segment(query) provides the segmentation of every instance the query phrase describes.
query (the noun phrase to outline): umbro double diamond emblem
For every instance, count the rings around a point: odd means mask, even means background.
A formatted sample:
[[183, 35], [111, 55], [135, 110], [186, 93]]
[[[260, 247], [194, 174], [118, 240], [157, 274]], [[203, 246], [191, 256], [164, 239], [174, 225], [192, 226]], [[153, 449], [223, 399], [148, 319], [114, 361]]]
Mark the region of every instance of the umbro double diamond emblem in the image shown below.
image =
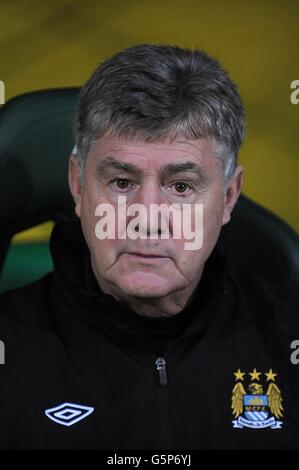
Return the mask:
[[58, 406], [45, 410], [45, 413], [48, 418], [57, 423], [66, 426], [71, 426], [80, 421], [84, 419], [91, 414], [95, 409], [92, 407], [85, 406], [67, 402], [66, 402]]

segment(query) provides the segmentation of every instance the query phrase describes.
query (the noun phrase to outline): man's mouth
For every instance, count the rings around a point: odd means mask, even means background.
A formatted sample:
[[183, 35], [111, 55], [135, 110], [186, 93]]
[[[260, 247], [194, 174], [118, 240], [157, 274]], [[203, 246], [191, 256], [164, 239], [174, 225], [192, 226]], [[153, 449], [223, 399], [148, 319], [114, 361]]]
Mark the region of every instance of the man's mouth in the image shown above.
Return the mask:
[[129, 253], [124, 253], [132, 259], [135, 259], [141, 261], [145, 261], [158, 262], [166, 259], [167, 257], [157, 254], [150, 253], [136, 252], [127, 252]]

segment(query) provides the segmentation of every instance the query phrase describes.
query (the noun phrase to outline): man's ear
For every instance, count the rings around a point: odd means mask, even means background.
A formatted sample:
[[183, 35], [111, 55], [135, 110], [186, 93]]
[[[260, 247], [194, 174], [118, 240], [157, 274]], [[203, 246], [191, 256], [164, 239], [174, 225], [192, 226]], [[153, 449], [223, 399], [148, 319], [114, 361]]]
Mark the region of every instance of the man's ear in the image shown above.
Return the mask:
[[81, 201], [82, 191], [81, 178], [80, 165], [77, 158], [72, 154], [69, 160], [69, 165], [68, 178], [70, 190], [74, 200], [75, 204], [75, 211], [79, 218], [81, 215]]
[[233, 177], [229, 180], [225, 194], [224, 205], [224, 210], [223, 214], [222, 225], [224, 225], [230, 221], [231, 217], [231, 213], [237, 201], [243, 186], [243, 168], [240, 164], [235, 170]]

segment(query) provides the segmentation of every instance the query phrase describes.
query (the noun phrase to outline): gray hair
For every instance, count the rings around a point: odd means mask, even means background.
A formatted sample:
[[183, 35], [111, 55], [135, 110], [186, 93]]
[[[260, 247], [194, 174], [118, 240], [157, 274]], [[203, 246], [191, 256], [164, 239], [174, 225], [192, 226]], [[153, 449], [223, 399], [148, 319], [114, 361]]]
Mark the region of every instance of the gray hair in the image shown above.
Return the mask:
[[77, 106], [75, 127], [76, 153], [83, 174], [87, 156], [92, 144], [104, 135], [119, 136], [129, 141], [138, 140], [148, 142], [156, 142], [168, 139], [172, 141], [180, 137], [190, 140], [211, 137], [217, 142], [217, 155], [222, 161], [224, 181], [225, 185], [233, 175], [237, 164], [238, 152], [244, 138], [245, 120], [244, 108], [236, 85], [218, 62], [204, 51], [187, 49], [174, 46], [142, 44], [125, 49], [108, 59], [97, 68], [81, 90]]

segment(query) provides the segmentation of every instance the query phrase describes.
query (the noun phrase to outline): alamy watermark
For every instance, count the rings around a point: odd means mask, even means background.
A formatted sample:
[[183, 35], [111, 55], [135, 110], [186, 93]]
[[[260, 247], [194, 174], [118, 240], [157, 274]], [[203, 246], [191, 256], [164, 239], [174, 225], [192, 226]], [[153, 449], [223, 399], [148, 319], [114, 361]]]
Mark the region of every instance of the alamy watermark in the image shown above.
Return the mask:
[[294, 351], [291, 353], [290, 360], [293, 365], [298, 365], [299, 363], [299, 339], [295, 340], [293, 340], [290, 346], [290, 348]]
[[5, 104], [5, 87], [4, 82], [0, 80], [0, 105]]
[[294, 90], [291, 94], [290, 96], [290, 100], [293, 105], [295, 105], [299, 104], [299, 80], [293, 80], [290, 85], [290, 88]]
[[4, 342], [0, 340], [0, 365], [6, 364], [5, 363], [5, 346]]
[[[184, 250], [197, 250], [201, 248], [203, 244], [203, 203], [193, 204], [150, 204], [149, 213], [146, 207], [142, 204], [136, 203], [126, 206], [126, 196], [118, 196], [118, 203], [116, 207], [109, 203], [103, 203], [96, 206], [95, 215], [102, 217], [97, 223], [95, 227], [95, 235], [99, 240], [110, 239], [129, 239], [134, 240], [139, 239], [167, 239], [171, 238], [176, 239], [189, 240], [184, 243]], [[132, 219], [127, 223], [128, 216]], [[171, 224], [171, 235], [169, 228]]]

